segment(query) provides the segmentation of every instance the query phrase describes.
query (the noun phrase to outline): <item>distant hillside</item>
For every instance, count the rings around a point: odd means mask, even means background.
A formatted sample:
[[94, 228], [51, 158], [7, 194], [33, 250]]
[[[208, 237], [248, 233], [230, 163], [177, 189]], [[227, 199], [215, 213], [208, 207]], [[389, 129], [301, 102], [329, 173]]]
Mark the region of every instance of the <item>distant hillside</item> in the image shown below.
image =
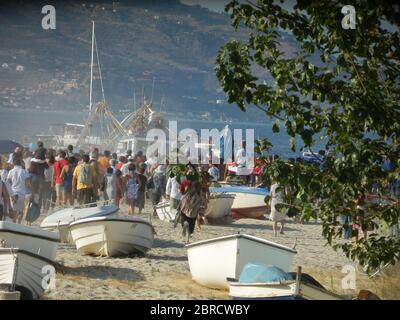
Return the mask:
[[[91, 36], [91, 19], [96, 22], [96, 33], [106, 97], [109, 104], [116, 110], [132, 108], [134, 88], [138, 101], [144, 89], [146, 96], [151, 96], [152, 82], [155, 77], [154, 103], [157, 108], [164, 94], [167, 111], [209, 111], [213, 113], [223, 110], [238, 114], [237, 108], [209, 103], [210, 101], [223, 100], [224, 96], [219, 88], [213, 69], [215, 58], [219, 48], [232, 37], [246, 37], [244, 32], [233, 32], [228, 15], [209, 11], [198, 6], [189, 6], [182, 4], [177, 0], [163, 1], [133, 1], [123, 0], [111, 2], [105, 1], [20, 1], [2, 4], [0, 13], [0, 105], [20, 108], [83, 109], [88, 103], [90, 72]], [[45, 30], [41, 29], [41, 7], [46, 4], [55, 5], [57, 12], [57, 30]], [[96, 100], [101, 99], [100, 82], [95, 72], [94, 93]], [[291, 41], [284, 44], [285, 50], [294, 50]]]

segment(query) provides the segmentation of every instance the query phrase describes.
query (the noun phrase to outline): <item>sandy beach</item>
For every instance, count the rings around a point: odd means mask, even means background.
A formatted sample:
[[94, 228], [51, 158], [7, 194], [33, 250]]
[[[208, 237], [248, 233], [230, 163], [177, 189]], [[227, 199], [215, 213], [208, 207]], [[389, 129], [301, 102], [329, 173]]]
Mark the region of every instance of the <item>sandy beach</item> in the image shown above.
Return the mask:
[[[229, 299], [227, 291], [214, 290], [203, 287], [192, 281], [180, 226], [174, 229], [172, 223], [160, 220], [154, 216], [152, 222], [156, 231], [154, 247], [145, 255], [117, 258], [82, 256], [78, 254], [73, 244], [60, 244], [56, 260], [58, 264], [56, 280], [56, 288], [44, 295], [41, 299], [183, 299]], [[341, 284], [341, 270], [344, 265], [351, 263], [342, 253], [336, 252], [326, 244], [321, 234], [321, 224], [313, 222], [302, 224], [289, 220], [284, 235], [273, 236], [271, 221], [265, 220], [242, 219], [226, 225], [203, 225], [200, 231], [196, 229], [192, 242], [240, 232], [264, 238], [291, 247], [296, 243], [297, 254], [292, 265], [294, 272], [297, 266], [302, 266], [304, 272], [310, 273], [328, 289], [341, 293], [354, 294], [353, 290], [341, 291]], [[151, 207], [147, 204], [143, 217], [147, 218]], [[120, 211], [121, 216], [127, 211], [123, 206]], [[45, 216], [34, 223], [38, 225]]]

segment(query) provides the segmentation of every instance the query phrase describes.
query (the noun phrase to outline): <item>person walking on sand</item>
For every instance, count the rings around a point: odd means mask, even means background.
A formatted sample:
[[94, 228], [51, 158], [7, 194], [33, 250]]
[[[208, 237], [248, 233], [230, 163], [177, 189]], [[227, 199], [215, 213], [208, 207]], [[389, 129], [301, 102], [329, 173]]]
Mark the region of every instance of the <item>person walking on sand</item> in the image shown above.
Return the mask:
[[21, 223], [25, 206], [25, 197], [27, 193], [27, 188], [29, 184], [30, 175], [22, 166], [22, 159], [16, 157], [14, 167], [8, 174], [7, 180], [11, 187], [11, 205], [14, 212], [14, 217], [13, 221], [16, 222]]
[[33, 157], [30, 162], [29, 169], [25, 168], [29, 172], [31, 177], [31, 181], [32, 201], [33, 201], [40, 206], [42, 205], [42, 200], [44, 189], [44, 182], [45, 178], [44, 175], [44, 171], [48, 168], [48, 164], [46, 161], [46, 157], [47, 151], [44, 147], [43, 141], [37, 141], [37, 148], [34, 153]]
[[62, 173], [63, 169], [68, 163], [69, 162], [65, 159], [66, 157], [66, 152], [62, 150], [60, 150], [58, 156], [59, 160], [55, 162], [54, 166], [53, 167], [53, 185], [55, 189], [56, 193], [57, 200], [57, 204], [61, 206], [62, 205], [66, 203], [66, 201], [64, 198], [64, 186], [63, 181], [64, 183], [64, 177]]
[[116, 193], [115, 200], [115, 204], [119, 209], [121, 199], [123, 198], [124, 193], [124, 189], [122, 173], [120, 170], [116, 170], [115, 172], [116, 180]]
[[116, 176], [113, 171], [114, 171], [112, 167], [108, 167], [106, 173], [103, 177], [103, 179], [101, 185], [101, 189], [100, 189], [103, 193], [103, 198], [106, 202], [107, 201], [109, 200], [114, 201], [116, 196]]
[[284, 188], [279, 186], [275, 181], [271, 186], [270, 193], [270, 205], [271, 211], [270, 218], [273, 222], [273, 228], [274, 236], [277, 237], [278, 222], [280, 222], [280, 234], [284, 234], [284, 225], [286, 217], [286, 213], [287, 209], [285, 208], [277, 208], [276, 205], [284, 203], [284, 196], [285, 192]]
[[107, 172], [107, 168], [110, 167], [110, 163], [109, 162], [111, 158], [111, 153], [109, 150], [105, 150], [103, 155], [98, 159], [98, 172], [100, 177], [103, 177]]
[[53, 191], [53, 182], [52, 184], [53, 176], [53, 172], [55, 160], [54, 156], [48, 153], [46, 156], [46, 160], [48, 165], [44, 172], [44, 184], [42, 202], [43, 212], [47, 213], [51, 206]]
[[156, 211], [155, 206], [160, 202], [162, 197], [165, 193], [165, 188], [166, 184], [164, 183], [166, 179], [165, 178], [165, 166], [161, 164], [157, 166], [151, 174], [147, 185], [149, 191], [149, 195], [153, 206], [153, 215], [156, 216]]
[[[0, 221], [5, 220], [6, 220], [6, 216], [8, 212], [9, 214], [11, 209], [10, 197], [6, 184], [3, 180], [1, 176], [0, 177]], [[0, 159], [0, 167], [1, 165], [1, 157]]]
[[13, 168], [12, 164], [8, 163], [9, 162], [3, 163], [1, 158], [0, 156], [0, 179], [2, 180], [6, 187], [9, 194], [10, 194], [11, 190], [11, 188], [8, 182], [7, 181], [8, 174], [11, 169]]
[[74, 196], [76, 195], [79, 204], [87, 204], [91, 202], [93, 192], [93, 188], [96, 184], [96, 178], [97, 180], [96, 173], [94, 167], [89, 164], [90, 159], [89, 155], [85, 154], [82, 156], [83, 164], [78, 165], [75, 169], [73, 175], [73, 192]]
[[[92, 153], [89, 164], [93, 169], [95, 173], [96, 179], [94, 179], [92, 189], [92, 195], [91, 202], [95, 202], [99, 200], [99, 189], [102, 178], [102, 175], [101, 177], [99, 172], [98, 155], [98, 151], [96, 151]], [[96, 147], [95, 150], [97, 149]]]
[[140, 215], [145, 205], [145, 194], [146, 190], [147, 180], [146, 176], [144, 175], [146, 168], [144, 165], [141, 165], [139, 172], [137, 173], [137, 177], [138, 187], [137, 194], [136, 207], [138, 207], [139, 212], [139, 216]]
[[61, 175], [63, 178], [63, 193], [64, 205], [67, 205], [68, 201], [71, 206], [75, 205], [74, 204], [74, 199], [72, 190], [73, 180], [73, 173], [75, 169], [76, 165], [76, 159], [73, 155], [68, 158], [68, 164], [64, 166], [62, 170]]
[[194, 182], [188, 185], [188, 189], [182, 197], [179, 206], [178, 213], [180, 210], [180, 219], [182, 227], [182, 236], [186, 238], [186, 242], [189, 243], [189, 240], [192, 235], [194, 231], [197, 218], [202, 208], [203, 203], [201, 195], [201, 186], [198, 181], [194, 181]]
[[128, 174], [125, 178], [126, 183], [125, 185], [126, 193], [125, 198], [126, 196], [126, 203], [129, 207], [129, 213], [130, 215], [134, 215], [135, 208], [135, 204], [137, 197], [137, 176], [135, 172], [136, 168], [134, 164], [131, 164], [128, 169], [129, 173]]
[[182, 195], [181, 191], [180, 190], [180, 181], [177, 180], [177, 177], [169, 177], [167, 182], [166, 191], [166, 195], [168, 199], [169, 197], [170, 203], [170, 209], [174, 209], [175, 210], [177, 209], [181, 199]]

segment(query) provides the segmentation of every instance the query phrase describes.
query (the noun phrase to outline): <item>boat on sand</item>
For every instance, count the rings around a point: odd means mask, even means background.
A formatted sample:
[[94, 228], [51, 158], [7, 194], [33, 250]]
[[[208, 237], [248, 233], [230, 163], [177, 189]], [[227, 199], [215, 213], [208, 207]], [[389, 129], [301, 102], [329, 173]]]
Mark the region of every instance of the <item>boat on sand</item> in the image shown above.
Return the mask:
[[152, 248], [154, 239], [154, 229], [150, 222], [144, 219], [130, 216], [105, 216], [101, 217], [94, 217], [79, 220], [70, 224], [71, 239], [74, 242], [79, 253], [83, 255], [110, 256], [126, 256], [135, 253], [145, 253]]
[[245, 234], [234, 234], [191, 243], [186, 246], [188, 258], [192, 279], [196, 282], [208, 288], [225, 289], [230, 289], [226, 278], [238, 278], [244, 266], [250, 262], [269, 264], [275, 265], [285, 271], [289, 271], [296, 251], [288, 247], [257, 237]]

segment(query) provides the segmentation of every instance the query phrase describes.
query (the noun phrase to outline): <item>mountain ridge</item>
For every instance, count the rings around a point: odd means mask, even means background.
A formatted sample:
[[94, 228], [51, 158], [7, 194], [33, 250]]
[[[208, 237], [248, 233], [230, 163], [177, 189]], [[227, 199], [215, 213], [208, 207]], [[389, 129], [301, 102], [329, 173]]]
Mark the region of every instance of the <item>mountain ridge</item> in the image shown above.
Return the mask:
[[[42, 30], [41, 25], [41, 7], [47, 3], [43, 1], [25, 1], [21, 0], [12, 4], [8, 3], [0, 10], [0, 38], [5, 45], [0, 48], [0, 105], [9, 107], [63, 109], [67, 104], [69, 108], [79, 110], [87, 108], [90, 77], [91, 21], [96, 23], [96, 39], [98, 47], [106, 100], [115, 109], [133, 108], [133, 93], [135, 89], [137, 102], [144, 91], [146, 96], [151, 96], [153, 78], [155, 80], [154, 103], [157, 108], [163, 95], [167, 99], [167, 111], [176, 112], [186, 111], [241, 114], [237, 109], [227, 105], [217, 105], [216, 100], [223, 101], [224, 95], [220, 89], [213, 70], [215, 58], [220, 47], [232, 38], [244, 38], [248, 35], [243, 29], [236, 32], [232, 29], [228, 14], [212, 12], [199, 6], [189, 6], [181, 3], [177, 0], [161, 1], [77, 1], [71, 2], [55, 1], [51, 2], [56, 7], [57, 30]], [[94, 102], [101, 99], [99, 75], [96, 70], [94, 80]]]

